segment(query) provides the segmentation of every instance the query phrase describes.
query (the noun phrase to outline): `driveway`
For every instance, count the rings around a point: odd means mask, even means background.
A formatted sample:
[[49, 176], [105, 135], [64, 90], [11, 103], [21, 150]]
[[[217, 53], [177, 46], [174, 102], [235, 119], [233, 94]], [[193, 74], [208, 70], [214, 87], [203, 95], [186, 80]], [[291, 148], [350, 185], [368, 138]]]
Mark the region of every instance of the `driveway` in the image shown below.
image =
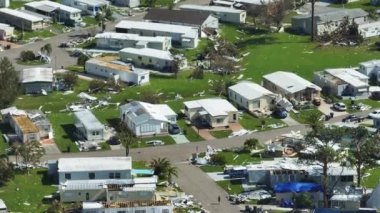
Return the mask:
[[289, 115], [285, 118], [281, 120], [283, 121], [283, 122], [289, 126], [296, 126], [301, 124], [295, 120]]
[[229, 175], [227, 175], [222, 172], [215, 172], [211, 173], [207, 173], [208, 176], [215, 181], [219, 181], [228, 180], [230, 179]]
[[187, 143], [191, 142], [187, 139], [185, 135], [181, 134], [178, 134], [174, 135], [170, 135], [176, 143], [177, 144], [181, 144]]
[[329, 104], [327, 103], [323, 100], [321, 100], [321, 104], [318, 108], [318, 110], [322, 112], [323, 114], [328, 115], [332, 112], [334, 113], [334, 117], [339, 116], [344, 116], [348, 114], [348, 113], [344, 111], [345, 112], [342, 112], [336, 111], [332, 109], [332, 104]]

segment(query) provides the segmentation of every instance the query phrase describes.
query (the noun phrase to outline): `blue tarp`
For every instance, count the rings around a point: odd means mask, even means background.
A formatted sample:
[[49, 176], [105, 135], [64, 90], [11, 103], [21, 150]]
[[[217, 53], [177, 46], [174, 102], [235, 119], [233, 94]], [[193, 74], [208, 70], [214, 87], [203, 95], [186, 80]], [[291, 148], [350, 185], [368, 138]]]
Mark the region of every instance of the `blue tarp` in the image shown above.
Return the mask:
[[288, 183], [286, 183], [276, 184], [274, 187], [274, 191], [277, 193], [296, 192], [294, 193], [305, 192], [315, 192], [322, 191], [322, 189], [321, 185], [314, 183], [293, 182], [292, 182]]

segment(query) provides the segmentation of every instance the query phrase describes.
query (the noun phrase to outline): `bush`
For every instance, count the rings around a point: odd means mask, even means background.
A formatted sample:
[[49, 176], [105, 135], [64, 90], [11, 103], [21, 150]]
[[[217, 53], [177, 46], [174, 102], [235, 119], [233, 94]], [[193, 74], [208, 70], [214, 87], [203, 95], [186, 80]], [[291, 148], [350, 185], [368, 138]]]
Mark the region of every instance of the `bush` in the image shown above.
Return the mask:
[[20, 60], [23, 61], [31, 61], [36, 59], [36, 57], [33, 51], [27, 50], [26, 51], [22, 51], [20, 54]]
[[89, 58], [87, 55], [83, 54], [82, 54], [78, 57], [77, 61], [77, 65], [82, 66], [84, 66], [86, 62]]
[[103, 90], [106, 85], [107, 84], [103, 81], [99, 80], [92, 80], [89, 84], [89, 90], [92, 92], [98, 92]]
[[213, 155], [212, 154], [210, 161], [212, 164], [217, 165], [225, 165], [227, 162], [226, 158], [225, 157], [225, 156], [220, 153], [218, 153]]

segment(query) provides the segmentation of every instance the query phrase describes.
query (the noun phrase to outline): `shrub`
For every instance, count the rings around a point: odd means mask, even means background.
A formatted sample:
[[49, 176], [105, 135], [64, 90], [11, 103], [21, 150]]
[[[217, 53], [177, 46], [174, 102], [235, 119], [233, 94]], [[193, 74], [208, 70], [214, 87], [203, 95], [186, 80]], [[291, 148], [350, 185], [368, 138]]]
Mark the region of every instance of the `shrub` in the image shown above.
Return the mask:
[[25, 61], [30, 61], [35, 60], [36, 57], [33, 51], [27, 50], [23, 51], [20, 54], [20, 60]]
[[227, 162], [226, 158], [225, 157], [225, 156], [220, 153], [218, 153], [213, 155], [212, 154], [210, 161], [212, 164], [217, 165], [225, 165]]

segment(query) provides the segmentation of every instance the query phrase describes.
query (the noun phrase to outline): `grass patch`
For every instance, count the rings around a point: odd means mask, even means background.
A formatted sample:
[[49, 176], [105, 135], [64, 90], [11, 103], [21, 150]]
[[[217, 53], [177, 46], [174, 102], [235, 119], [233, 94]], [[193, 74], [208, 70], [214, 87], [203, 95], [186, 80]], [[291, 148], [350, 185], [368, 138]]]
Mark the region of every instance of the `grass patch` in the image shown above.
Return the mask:
[[360, 46], [356, 47], [342, 47], [338, 46], [318, 47], [319, 43], [312, 43], [309, 36], [296, 35], [285, 33], [260, 34], [256, 35], [242, 34], [237, 31], [238, 27], [231, 25], [221, 25], [222, 36], [235, 43], [240, 48], [242, 53], [252, 53], [242, 59], [242, 64], [247, 69], [244, 73], [244, 77], [249, 77], [259, 84], [262, 80], [262, 76], [280, 70], [291, 71], [309, 80], [312, 80], [313, 72], [327, 68], [356, 67], [361, 62], [378, 58], [378, 52], [371, 50], [370, 42], [366, 42]]
[[[0, 143], [0, 155], [5, 154], [6, 154], [6, 150], [8, 147], [8, 145], [5, 140], [3, 136], [1, 134]], [[0, 133], [2, 134], [1, 131]]]
[[214, 137], [217, 138], [226, 138], [233, 132], [230, 130], [222, 130], [218, 131], [212, 131], [208, 132]]
[[186, 124], [184, 119], [179, 119], [181, 120], [177, 120], [177, 124], [179, 125], [187, 139], [191, 142], [197, 142], [205, 140], [201, 137], [199, 135], [192, 127], [193, 126], [189, 125]]
[[375, 188], [380, 182], [380, 167], [379, 167], [372, 169], [368, 171], [369, 174], [371, 174], [367, 177], [362, 178], [362, 186], [368, 188]]
[[147, 162], [143, 161], [132, 161], [132, 168], [135, 169], [149, 169], [149, 164], [148, 166]]
[[[23, 35], [21, 40], [28, 40], [32, 38], [47, 38], [55, 36], [55, 34], [48, 29], [40, 29], [42, 30], [28, 31], [24, 31]], [[21, 38], [22, 31], [18, 30], [15, 30], [15, 34], [16, 34], [18, 38]]]
[[71, 152], [79, 152], [78, 148], [75, 143], [75, 138], [74, 133], [76, 129], [74, 125], [74, 117], [72, 113], [55, 113], [53, 114], [49, 114], [48, 117], [50, 121], [52, 124], [54, 135], [54, 140], [56, 144], [61, 151], [66, 152], [69, 150]]
[[7, 183], [7, 185], [3, 187], [0, 187], [0, 195], [1, 199], [3, 199], [7, 206], [9, 211], [16, 212], [43, 212], [47, 209], [48, 205], [42, 203], [43, 196], [49, 195], [53, 193], [57, 190], [57, 187], [52, 186], [53, 182], [46, 177], [47, 170], [43, 169], [36, 169], [31, 171], [30, 175], [24, 174], [16, 174], [15, 179]]
[[139, 148], [144, 147], [148, 147], [150, 146], [146, 144], [147, 141], [156, 140], [160, 140], [164, 142], [165, 144], [166, 145], [175, 144], [175, 143], [174, 139], [170, 136], [166, 135], [168, 136], [158, 136], [154, 137], [140, 138], [138, 139], [137, 143], [134, 144], [130, 147], [133, 148]]
[[200, 166], [200, 168], [203, 172], [207, 173], [218, 172], [223, 172], [224, 170], [224, 166], [218, 165], [202, 165], [204, 166]]
[[297, 111], [299, 112], [298, 113], [294, 113], [292, 110], [290, 113], [291, 118], [292, 118], [298, 122], [304, 124], [306, 123], [306, 120], [309, 114], [312, 113], [320, 113], [321, 117], [322, 115], [322, 113], [317, 109], [308, 109], [304, 110]]
[[270, 129], [271, 128], [267, 125], [276, 124], [281, 124], [285, 125], [285, 123], [280, 119], [275, 118], [271, 116], [267, 117], [265, 120], [265, 126], [262, 130], [261, 125], [261, 121], [260, 119], [255, 117], [248, 113], [244, 113], [241, 117], [239, 121], [240, 125], [245, 129], [250, 130], [255, 130], [262, 131]]
[[27, 61], [17, 60], [16, 63], [22, 65], [41, 65], [46, 64], [46, 62], [38, 60]]
[[86, 17], [82, 17], [82, 20], [85, 24], [86, 22], [86, 26], [97, 25], [98, 23], [94, 17], [88, 16], [84, 16]]
[[370, 0], [360, 0], [358, 1], [357, 1], [345, 4], [330, 4], [329, 7], [342, 8], [350, 9], [355, 8], [360, 8], [364, 10], [375, 9], [377, 9], [377, 7], [371, 5]]
[[73, 65], [65, 67], [65, 69], [73, 72], [77, 72], [81, 73], [85, 71], [84, 70], [83, 66], [76, 65]]
[[178, 49], [180, 53], [184, 54], [187, 59], [189, 62], [192, 61], [196, 60], [198, 55], [204, 52], [207, 47], [211, 41], [205, 38], [201, 38], [199, 41], [198, 46], [196, 48], [192, 49]]
[[238, 181], [234, 180], [234, 181], [227, 180], [225, 181], [216, 181], [216, 183], [228, 193], [231, 194], [239, 194], [243, 192], [244, 191], [242, 185], [240, 181]]
[[[154, 7], [159, 7], [171, 5], [170, 4], [174, 1], [170, 0], [156, 0], [153, 6]], [[139, 6], [144, 7], [148, 7], [147, 1], [146, 0], [142, 0], [141, 3], [141, 5]]]
[[23, 7], [27, 2], [28, 4], [28, 1], [24, 1], [10, 0], [10, 3], [9, 8], [14, 9], [20, 8]]

